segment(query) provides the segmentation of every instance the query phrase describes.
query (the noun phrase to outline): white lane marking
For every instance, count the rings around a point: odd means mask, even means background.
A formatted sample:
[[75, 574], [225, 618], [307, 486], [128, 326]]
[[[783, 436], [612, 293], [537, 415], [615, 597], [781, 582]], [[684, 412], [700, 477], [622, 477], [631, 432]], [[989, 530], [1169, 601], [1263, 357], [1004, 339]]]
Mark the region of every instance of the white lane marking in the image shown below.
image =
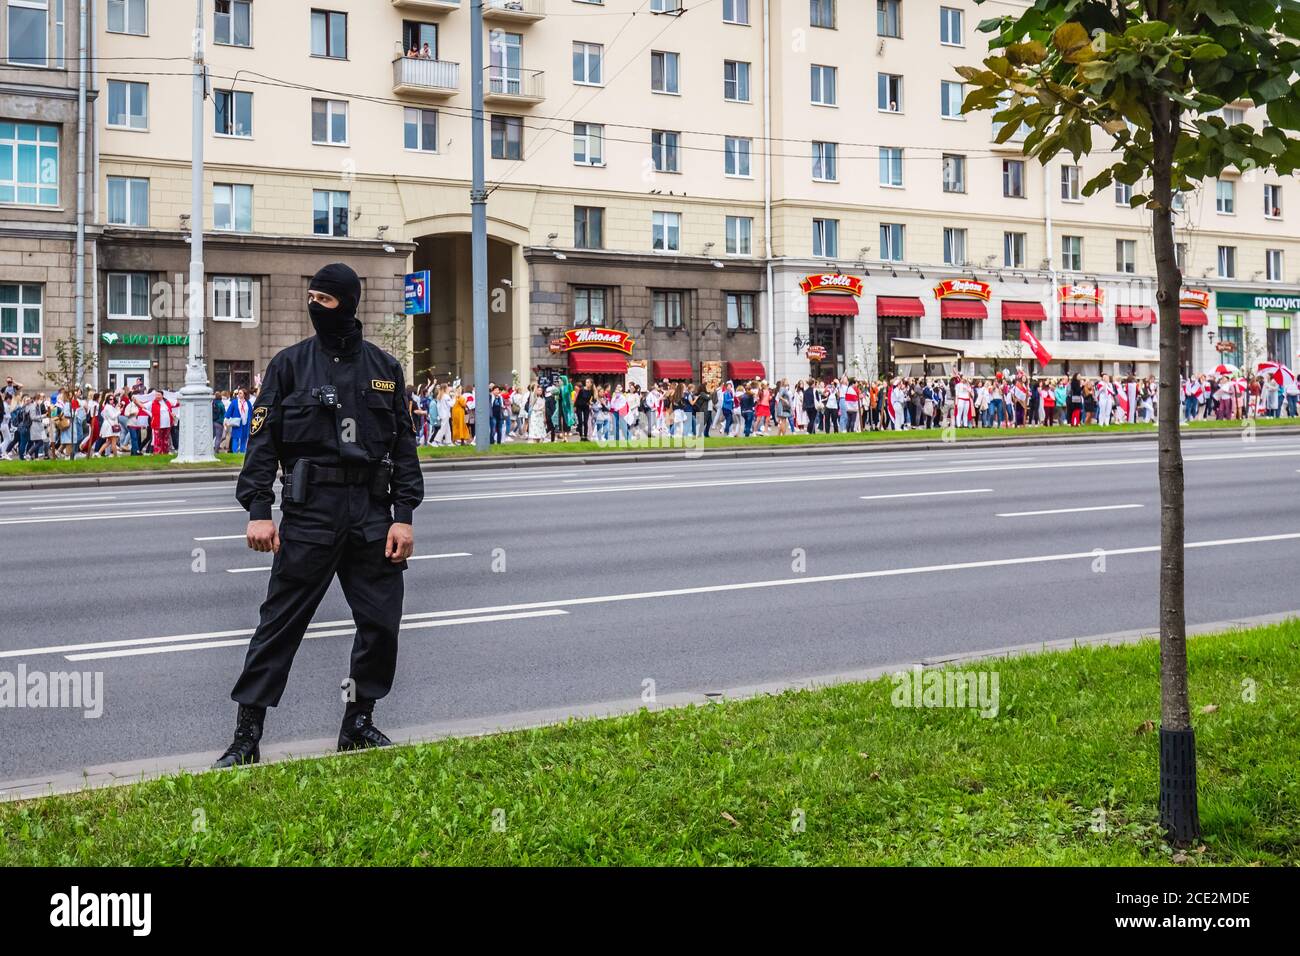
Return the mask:
[[1008, 513], [998, 513], [997, 517], [1006, 518], [1036, 516], [1103, 511], [1132, 509], [1145, 507], [1141, 504], [1118, 504], [1112, 505], [1055, 509]]
[[[71, 505], [65, 504], [37, 506], [32, 506], [27, 510], [34, 511], [73, 510], [80, 508], [121, 507], [121, 502], [115, 502], [92, 503], [75, 503]], [[163, 500], [151, 501], [150, 505], [158, 505], [186, 503], [187, 499], [173, 499], [171, 500]]]
[[16, 497], [12, 498], [0, 495], [0, 505], [21, 504], [36, 502], [66, 501], [68, 502], [77, 501], [106, 500], [117, 499], [117, 494], [106, 494], [59, 496], [56, 492], [47, 495]]
[[[473, 556], [468, 552], [456, 552], [451, 553], [420, 555], [413, 555], [406, 560], [410, 561], [463, 557]], [[227, 573], [269, 572], [273, 567], [268, 565], [262, 566], [226, 569]]]
[[[407, 614], [403, 616], [403, 622], [570, 607], [639, 600], [855, 580], [861, 580], [994, 567], [1036, 564], [1082, 559], [1093, 560], [1098, 555], [1095, 549], [1087, 551], [871, 571], [850, 572], [812, 577], [803, 577], [562, 599], [506, 605]], [[128, 647], [195, 641], [252, 635], [253, 629], [175, 635], [164, 637], [125, 639], [104, 642], [0, 651], [0, 658], [47, 654], [58, 654], [111, 647]], [[1300, 538], [1300, 532], [1253, 537], [1187, 542], [1184, 547], [1189, 550], [1296, 540]], [[1101, 550], [1108, 556], [1138, 555], [1159, 552], [1159, 545]], [[308, 629], [308, 637], [318, 630], [354, 626], [351, 620], [313, 622]]]
[[[812, 474], [691, 481], [681, 481], [664, 485], [629, 485], [614, 487], [558, 488], [508, 492], [429, 496], [424, 502], [500, 499], [583, 494], [622, 493], [633, 491], [675, 491], [695, 488], [806, 482], [855, 480], [869, 478], [895, 478], [955, 474], [968, 475], [974, 472], [1018, 471], [1127, 465], [1155, 465], [1156, 457], [1031, 463], [1027, 464], [945, 467], [896, 471], [837, 474]], [[1190, 456], [1184, 456], [1184, 462], [1216, 461], [1223, 460], [1237, 462], [1249, 459], [1300, 456], [1300, 449], [1286, 451]]]
[[1030, 462], [1036, 460], [1030, 457], [992, 458], [970, 459], [953, 459], [950, 464], [959, 465], [1001, 464]]
[[534, 480], [578, 474], [574, 471], [560, 471], [529, 474], [517, 474], [502, 476], [480, 477], [472, 477], [467, 480], [471, 482]]
[[242, 534], [215, 536], [195, 537], [194, 541], [210, 541], [233, 540], [246, 540], [247, 534]]
[[[251, 637], [241, 639], [147, 647], [88, 653], [67, 654], [65, 659], [72, 661], [96, 660], [216, 648], [243, 646], [250, 643]], [[529, 612], [497, 614], [405, 623], [401, 625], [400, 631], [467, 624], [486, 623], [566, 615], [567, 611], [557, 608]], [[339, 636], [352, 636], [355, 632], [355, 626], [344, 629], [307, 632], [304, 637], [310, 639]]]
[[965, 489], [940, 491], [920, 492], [866, 496], [860, 496], [860, 500], [877, 500], [903, 498], [923, 497], [953, 495], [984, 493], [991, 493], [993, 489], [985, 488]]
[[[0, 525], [51, 523], [63, 521], [84, 521], [169, 516], [202, 515], [232, 513], [242, 513], [246, 510], [238, 506], [230, 508], [173, 510], [153, 512], [147, 511], [89, 515], [47, 515], [36, 517], [12, 518], [0, 518]], [[273, 510], [279, 510], [277, 505]]]
[[648, 475], [633, 475], [610, 477], [578, 478], [579, 479], [565, 479], [561, 482], [565, 484], [593, 482], [604, 482], [638, 480], [647, 480], [671, 478], [676, 476], [672, 474], [650, 474]]

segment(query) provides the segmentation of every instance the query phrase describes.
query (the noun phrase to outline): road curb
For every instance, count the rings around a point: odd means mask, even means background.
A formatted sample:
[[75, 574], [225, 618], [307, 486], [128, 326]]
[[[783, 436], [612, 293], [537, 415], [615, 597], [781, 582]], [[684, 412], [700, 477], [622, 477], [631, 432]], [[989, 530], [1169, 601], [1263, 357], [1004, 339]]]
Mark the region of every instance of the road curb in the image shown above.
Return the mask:
[[[452, 738], [467, 738], [564, 724], [571, 719], [605, 718], [632, 714], [644, 709], [655, 712], [730, 700], [736, 701], [800, 690], [814, 690], [855, 682], [866, 682], [916, 667], [929, 668], [1068, 650], [1080, 647], [1115, 646], [1159, 639], [1158, 627], [1107, 633], [1085, 637], [934, 656], [889, 665], [706, 691], [662, 695], [652, 702], [633, 698], [419, 725], [390, 732], [389, 736], [401, 745], [424, 744]], [[175, 774], [207, 772], [216, 754], [211, 751], [87, 767], [84, 771], [0, 782], [0, 802], [12, 802], [143, 782]], [[338, 742], [330, 737], [262, 746], [263, 764], [302, 759], [351, 759], [355, 754], [337, 754], [334, 749]], [[1190, 626], [1185, 630], [1189, 637], [1219, 632], [1242, 630], [1300, 618], [1300, 609]]]
[[[1137, 433], [1095, 434], [1073, 436], [1031, 435], [1020, 438], [966, 438], [954, 442], [926, 439], [891, 441], [822, 443], [811, 445], [768, 446], [711, 449], [691, 457], [719, 459], [760, 459], [827, 455], [888, 453], [942, 450], [958, 446], [988, 448], [1046, 447], [1111, 443], [1153, 443], [1158, 435], [1153, 431]], [[683, 455], [682, 447], [634, 452], [562, 453], [551, 455], [490, 456], [459, 460], [421, 460], [421, 471], [428, 474], [496, 469], [662, 462]], [[236, 466], [227, 468], [178, 471], [161, 470], [69, 476], [36, 476], [0, 479], [0, 492], [10, 490], [27, 491], [53, 489], [120, 487], [138, 484], [179, 484], [234, 480], [240, 472]], [[1236, 426], [1183, 432], [1183, 437], [1238, 439], [1242, 430]], [[1256, 431], [1255, 435], [1300, 435], [1300, 426], [1278, 426]]]

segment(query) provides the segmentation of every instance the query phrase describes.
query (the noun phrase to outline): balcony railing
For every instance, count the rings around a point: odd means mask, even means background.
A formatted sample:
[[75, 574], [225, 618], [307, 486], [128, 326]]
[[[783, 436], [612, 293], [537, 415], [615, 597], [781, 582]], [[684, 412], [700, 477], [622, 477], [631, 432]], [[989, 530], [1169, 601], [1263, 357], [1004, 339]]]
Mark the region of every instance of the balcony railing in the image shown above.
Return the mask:
[[407, 95], [443, 97], [452, 95], [459, 90], [459, 64], [454, 62], [402, 56], [393, 61], [394, 78], [393, 83], [394, 93]]
[[543, 71], [534, 71], [517, 68], [496, 66], [486, 68], [485, 100], [490, 100], [529, 103], [539, 102], [545, 98]]
[[539, 20], [545, 17], [545, 0], [484, 0], [482, 16], [486, 20], [499, 20], [519, 22], [529, 22]]
[[461, 5], [460, 0], [391, 0], [392, 6], [401, 9], [429, 13], [439, 13], [459, 9]]

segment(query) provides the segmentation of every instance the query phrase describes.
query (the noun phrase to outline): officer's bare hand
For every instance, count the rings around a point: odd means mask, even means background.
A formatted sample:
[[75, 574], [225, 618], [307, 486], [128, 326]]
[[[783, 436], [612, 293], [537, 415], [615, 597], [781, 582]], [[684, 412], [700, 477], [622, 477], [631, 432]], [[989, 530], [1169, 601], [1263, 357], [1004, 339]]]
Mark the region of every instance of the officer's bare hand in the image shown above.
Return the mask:
[[250, 520], [247, 527], [246, 536], [248, 546], [254, 551], [278, 553], [280, 546], [280, 541], [277, 529], [272, 520]]
[[403, 523], [395, 523], [390, 526], [387, 538], [385, 556], [395, 563], [399, 563], [410, 557], [413, 552], [414, 537], [412, 525]]

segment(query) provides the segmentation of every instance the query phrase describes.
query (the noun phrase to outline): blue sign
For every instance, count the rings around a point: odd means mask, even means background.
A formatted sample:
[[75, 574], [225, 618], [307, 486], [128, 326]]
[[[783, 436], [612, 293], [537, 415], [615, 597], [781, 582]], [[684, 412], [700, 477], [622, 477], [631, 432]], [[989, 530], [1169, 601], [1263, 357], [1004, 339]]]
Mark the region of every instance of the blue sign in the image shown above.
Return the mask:
[[428, 314], [430, 310], [429, 288], [430, 276], [429, 269], [405, 275], [405, 315], [419, 315]]

